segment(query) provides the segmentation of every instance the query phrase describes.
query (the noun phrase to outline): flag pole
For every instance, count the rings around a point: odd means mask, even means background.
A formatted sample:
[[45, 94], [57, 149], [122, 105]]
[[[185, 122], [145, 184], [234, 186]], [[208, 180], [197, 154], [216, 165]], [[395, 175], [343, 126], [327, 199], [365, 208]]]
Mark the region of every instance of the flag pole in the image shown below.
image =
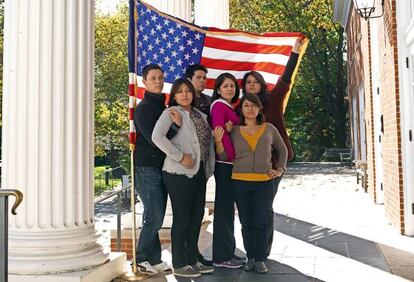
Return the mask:
[[[132, 265], [132, 271], [127, 271], [129, 272], [123, 274], [118, 278], [125, 281], [141, 281], [153, 275], [141, 272], [137, 267], [136, 258], [136, 224], [135, 201], [135, 183], [134, 160], [135, 142], [130, 142], [130, 160], [131, 168], [130, 167], [131, 174], [131, 201], [132, 237], [132, 250], [133, 254]], [[132, 40], [134, 48], [134, 67], [133, 88], [129, 88], [130, 94], [129, 92], [130, 97], [129, 101], [130, 115], [131, 116], [132, 111], [135, 107], [136, 103], [136, 95], [137, 81], [136, 77], [137, 61], [137, 49], [135, 45], [137, 38], [137, 34], [136, 25], [138, 21], [137, 0], [130, 0], [129, 3], [134, 5], [133, 13], [131, 16], [131, 6], [130, 9], [130, 17], [133, 16], [133, 40]], [[130, 133], [130, 137], [130, 141], [135, 141], [136, 136]], [[131, 137], [131, 136], [135, 136], [135, 138]], [[131, 120], [130, 125], [131, 127]]]
[[131, 158], [131, 202], [132, 224], [132, 247], [133, 254], [132, 267], [132, 271], [123, 274], [119, 278], [125, 281], [141, 281], [153, 275], [141, 272], [137, 267], [136, 260], [136, 226], [135, 203], [135, 190], [134, 186], [135, 182], [134, 175], [134, 146], [130, 146]]

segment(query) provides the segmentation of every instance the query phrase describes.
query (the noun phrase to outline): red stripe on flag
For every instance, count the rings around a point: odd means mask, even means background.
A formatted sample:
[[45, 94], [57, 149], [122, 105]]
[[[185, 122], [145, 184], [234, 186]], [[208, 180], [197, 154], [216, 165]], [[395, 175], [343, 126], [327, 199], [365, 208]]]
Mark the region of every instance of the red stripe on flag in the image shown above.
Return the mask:
[[201, 64], [208, 68], [225, 70], [242, 71], [249, 71], [253, 70], [258, 71], [262, 71], [279, 75], [281, 75], [284, 73], [285, 67], [284, 65], [274, 64], [275, 63], [257, 62], [244, 62], [224, 60], [219, 60], [202, 57]]
[[135, 84], [129, 84], [129, 96], [134, 96], [134, 90]]
[[130, 144], [135, 144], [136, 140], [136, 133], [134, 132], [130, 132], [129, 135]]
[[[214, 87], [216, 79], [212, 79], [208, 78], [206, 80], [206, 88], [210, 89], [214, 89]], [[243, 80], [239, 79], [237, 81], [239, 86], [241, 86], [241, 81]]]
[[293, 37], [306, 38], [304, 35], [298, 32], [272, 32], [260, 34], [252, 33], [235, 29], [222, 29], [214, 27], [208, 27], [208, 31], [215, 32], [226, 33], [230, 33], [234, 34], [235, 33], [239, 33], [245, 35], [247, 34], [252, 35], [257, 38], [258, 37]]
[[[145, 92], [145, 88], [139, 87], [137, 88], [138, 98], [142, 100], [144, 97]], [[165, 105], [168, 105], [169, 101], [170, 95], [169, 93], [164, 93], [166, 97], [165, 101]]]
[[282, 46], [269, 45], [252, 43], [248, 43], [230, 40], [218, 38], [215, 38], [207, 36], [204, 42], [204, 47], [207, 47], [232, 51], [252, 53], [265, 54], [280, 54], [288, 56], [290, 55], [292, 50], [292, 46], [280, 45]]
[[134, 120], [134, 108], [130, 108], [129, 111], [129, 120], [132, 120], [130, 121]]
[[137, 98], [142, 100], [144, 96], [145, 90], [144, 88], [138, 87], [137, 90]]
[[[206, 88], [209, 89], [214, 89], [215, 81], [217, 80], [208, 78], [206, 81]], [[275, 84], [269, 83], [267, 83], [267, 87], [269, 91], [275, 86]], [[240, 79], [237, 80], [237, 81], [240, 87], [241, 90], [241, 84], [242, 80]]]

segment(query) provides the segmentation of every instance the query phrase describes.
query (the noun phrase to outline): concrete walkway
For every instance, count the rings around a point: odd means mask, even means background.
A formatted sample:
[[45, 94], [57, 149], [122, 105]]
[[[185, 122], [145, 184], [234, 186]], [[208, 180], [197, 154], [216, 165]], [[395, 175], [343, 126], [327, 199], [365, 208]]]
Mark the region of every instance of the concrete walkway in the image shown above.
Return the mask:
[[[193, 281], [414, 281], [414, 238], [399, 235], [396, 230], [387, 224], [382, 205], [375, 205], [357, 184], [354, 169], [331, 163], [297, 163], [291, 165], [283, 179], [274, 203], [275, 217], [275, 227], [274, 242], [270, 258], [266, 263], [269, 269], [269, 273], [262, 275], [236, 270], [215, 269], [214, 274], [201, 276]], [[107, 230], [114, 225], [114, 216], [106, 204], [101, 204], [97, 209], [97, 226]], [[200, 249], [204, 255], [211, 258], [212, 223], [208, 222], [203, 225], [199, 243]], [[237, 252], [244, 252], [238, 217], [235, 222]], [[149, 278], [145, 281], [192, 281], [170, 275]], [[170, 245], [166, 243], [163, 247], [163, 260], [171, 263]], [[210, 188], [214, 188], [214, 180], [209, 181]]]

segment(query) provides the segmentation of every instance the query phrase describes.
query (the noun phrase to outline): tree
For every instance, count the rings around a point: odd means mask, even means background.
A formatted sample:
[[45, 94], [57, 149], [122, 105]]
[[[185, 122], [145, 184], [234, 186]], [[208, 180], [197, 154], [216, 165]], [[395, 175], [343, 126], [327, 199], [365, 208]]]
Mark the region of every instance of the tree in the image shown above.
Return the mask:
[[128, 30], [128, 5], [121, 5], [115, 13], [107, 15], [97, 14], [96, 18], [95, 49], [95, 152], [96, 156], [106, 156], [109, 160], [111, 166], [116, 166], [120, 155], [128, 154], [128, 137], [128, 56], [127, 52]]
[[253, 32], [298, 31], [304, 33], [310, 40], [306, 54], [303, 59], [286, 111], [286, 121], [296, 155], [296, 160], [318, 160], [322, 152], [321, 147], [345, 147], [347, 120], [347, 106], [344, 99], [346, 82], [346, 66], [343, 58], [344, 48], [343, 27], [333, 22], [332, 17], [333, 0], [299, 0], [295, 1], [285, 0], [230, 0], [230, 17], [231, 27]]

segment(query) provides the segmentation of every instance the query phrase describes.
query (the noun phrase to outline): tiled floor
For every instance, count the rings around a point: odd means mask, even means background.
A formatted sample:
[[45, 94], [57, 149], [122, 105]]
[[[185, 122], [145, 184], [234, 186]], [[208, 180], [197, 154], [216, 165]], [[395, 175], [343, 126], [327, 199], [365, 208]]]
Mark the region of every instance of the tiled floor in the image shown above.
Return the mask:
[[[414, 281], [414, 238], [399, 235], [393, 228], [387, 225], [382, 206], [373, 204], [368, 196], [356, 184], [354, 170], [333, 164], [308, 163], [306, 164], [295, 164], [290, 167], [283, 179], [274, 204], [275, 216], [275, 225], [274, 242], [269, 260], [266, 263], [270, 271], [264, 275], [236, 270], [215, 269], [215, 273], [191, 280], [179, 278], [172, 275], [152, 277], [144, 281], [291, 281], [387, 281]], [[211, 257], [212, 223], [204, 223], [199, 242], [200, 248], [204, 256]], [[235, 219], [235, 231], [237, 252], [243, 252], [243, 245], [238, 218]], [[163, 260], [171, 263], [170, 245], [163, 245]], [[111, 221], [110, 214], [100, 213], [106, 220]], [[214, 181], [209, 181], [210, 191], [214, 188]]]

